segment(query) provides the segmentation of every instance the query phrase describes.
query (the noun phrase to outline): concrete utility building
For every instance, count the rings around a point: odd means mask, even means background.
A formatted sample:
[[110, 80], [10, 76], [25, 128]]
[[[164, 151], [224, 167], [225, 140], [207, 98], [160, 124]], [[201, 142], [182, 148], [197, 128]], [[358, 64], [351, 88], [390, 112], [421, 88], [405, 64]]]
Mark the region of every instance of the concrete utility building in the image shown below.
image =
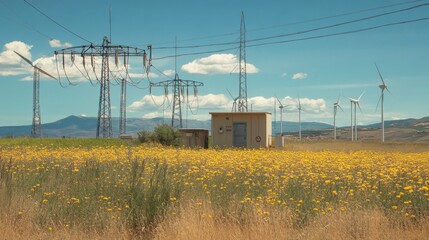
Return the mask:
[[209, 131], [206, 129], [178, 129], [181, 134], [182, 139], [182, 143], [185, 147], [194, 148], [203, 148], [207, 149], [208, 147], [208, 143]]
[[252, 148], [267, 147], [271, 146], [272, 122], [271, 113], [265, 112], [211, 112], [211, 125], [212, 145], [215, 147], [241, 147]]

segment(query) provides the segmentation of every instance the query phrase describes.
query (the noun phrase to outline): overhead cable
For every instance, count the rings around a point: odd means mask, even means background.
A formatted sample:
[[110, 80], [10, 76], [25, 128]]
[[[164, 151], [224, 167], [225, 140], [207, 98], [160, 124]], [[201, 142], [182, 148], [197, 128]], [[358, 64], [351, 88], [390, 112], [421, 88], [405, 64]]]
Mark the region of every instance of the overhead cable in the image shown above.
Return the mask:
[[[403, 12], [412, 10], [423, 7], [429, 6], [429, 2], [397, 10], [382, 13], [352, 20], [338, 23], [316, 28], [290, 33], [271, 36], [259, 38], [254, 39], [246, 40], [246, 42], [253, 42], [265, 40], [270, 39], [296, 35], [332, 28], [364, 21], [389, 15]], [[232, 42], [213, 43], [196, 45], [178, 46], [153, 47], [153, 49], [171, 49], [176, 48], [180, 49], [193, 48], [200, 48], [207, 47], [222, 46], [238, 44], [240, 41], [230, 41]], [[384, 8], [388, 6], [394, 6], [403, 4], [405, 3], [396, 4], [375, 8], [353, 12], [354, 13], [363, 12], [376, 9]], [[349, 15], [350, 13], [346, 14], [334, 15], [337, 16]], [[329, 17], [324, 18], [333, 18], [334, 16]], [[416, 2], [415, 0], [411, 2]]]
[[89, 43], [91, 43], [92, 42], [88, 40], [77, 34], [64, 26], [50, 17], [42, 11], [32, 4], [30, 3], [26, 0], [23, 1], [26, 3], [48, 19], [68, 32], [81, 39]]
[[424, 17], [426, 18], [422, 18], [416, 19], [403, 21], [385, 24], [369, 27], [358, 29], [347, 31], [328, 34], [295, 39], [271, 42], [262, 43], [247, 45], [247, 47], [254, 47], [267, 45], [271, 45], [285, 43], [301, 41], [307, 40], [316, 39], [334, 36], [344, 35], [361, 32], [387, 27], [391, 26], [398, 25], [406, 24], [416, 22], [429, 20], [429, 17]]
[[[253, 47], [278, 44], [308, 40], [335, 36], [344, 35], [361, 32], [397, 25], [401, 25], [411, 23], [429, 20], [429, 16], [424, 18], [415, 19], [403, 21], [390, 23], [369, 27], [358, 29], [353, 30], [334, 33], [315, 36], [306, 37], [302, 38], [285, 40], [279, 41], [259, 43], [250, 44], [245, 47]], [[179, 54], [178, 57], [183, 56], [188, 56], [205, 54], [210, 53], [217, 53], [237, 49], [238, 47], [222, 49], [217, 50], [197, 52]], [[155, 58], [153, 60], [157, 60], [169, 58], [176, 57], [175, 55], [169, 55], [161, 57]]]

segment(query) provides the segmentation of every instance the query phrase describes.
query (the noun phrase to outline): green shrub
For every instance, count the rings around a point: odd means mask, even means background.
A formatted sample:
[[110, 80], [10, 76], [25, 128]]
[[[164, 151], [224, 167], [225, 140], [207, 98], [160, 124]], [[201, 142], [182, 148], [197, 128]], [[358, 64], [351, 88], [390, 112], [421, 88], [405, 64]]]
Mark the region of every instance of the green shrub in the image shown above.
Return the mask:
[[147, 131], [148, 130], [143, 130], [137, 133], [138, 134], [138, 138], [141, 143], [144, 143], [153, 142], [153, 132]]
[[181, 135], [178, 129], [175, 129], [170, 126], [166, 124], [161, 124], [163, 125], [158, 125], [154, 130], [153, 132], [152, 132], [145, 130], [138, 132], [138, 137], [140, 142], [143, 143], [153, 142], [158, 143], [162, 145], [169, 146], [179, 146], [181, 142]]
[[180, 143], [181, 137], [180, 133], [177, 129], [173, 129], [173, 128], [166, 124], [164, 124], [157, 126], [154, 130], [154, 140], [159, 143], [163, 145], [172, 146], [178, 146]]

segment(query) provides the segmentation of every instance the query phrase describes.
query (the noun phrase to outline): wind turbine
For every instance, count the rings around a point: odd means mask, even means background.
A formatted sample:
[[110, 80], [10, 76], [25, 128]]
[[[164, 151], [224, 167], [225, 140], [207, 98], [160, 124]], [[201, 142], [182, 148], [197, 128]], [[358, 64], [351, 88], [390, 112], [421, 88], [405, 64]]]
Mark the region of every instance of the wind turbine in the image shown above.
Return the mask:
[[337, 100], [334, 104], [333, 106], [334, 110], [334, 119], [333, 123], [334, 127], [334, 140], [338, 139], [337, 138], [336, 129], [336, 117], [337, 109], [339, 108], [344, 112], [339, 103], [340, 101], [340, 95]]
[[283, 114], [283, 110], [284, 106], [277, 97], [277, 101], [278, 101], [280, 105], [279, 104], [280, 112], [280, 136], [283, 136], [283, 120], [282, 118]]
[[231, 111], [232, 112], [237, 112], [237, 103], [238, 97], [236, 98], [234, 98], [229, 90], [227, 89], [228, 92], [231, 98], [232, 100], [233, 98], [233, 105]]
[[34, 64], [28, 59], [19, 53], [15, 51], [14, 52], [19, 56], [26, 62], [32, 66], [34, 70], [33, 77], [33, 114], [32, 125], [31, 136], [34, 137], [41, 137], [41, 124], [40, 105], [39, 101], [40, 72], [56, 80], [56, 78], [51, 75]]
[[[379, 104], [381, 99], [381, 118], [382, 138], [382, 142], [386, 141], [385, 140], [384, 118], [384, 90], [386, 90], [390, 93], [389, 89], [387, 87], [376, 63], [375, 64], [376, 68], [382, 82], [382, 84], [378, 86], [381, 90], [381, 94], [379, 102], [378, 102]], [[378, 108], [378, 103], [377, 105]]]
[[[351, 104], [351, 121], [352, 137], [352, 141], [357, 141], [357, 128], [356, 109], [356, 105], [358, 106], [361, 112], [362, 112], [362, 108], [361, 110], [360, 106], [359, 102], [364, 93], [364, 91], [359, 97], [358, 99], [354, 99], [349, 97]], [[354, 127], [353, 124], [353, 106], [354, 108]]]
[[298, 96], [298, 108], [297, 108], [299, 112], [299, 140], [301, 141], [302, 136], [301, 133], [301, 112], [302, 108], [301, 106], [300, 99]]

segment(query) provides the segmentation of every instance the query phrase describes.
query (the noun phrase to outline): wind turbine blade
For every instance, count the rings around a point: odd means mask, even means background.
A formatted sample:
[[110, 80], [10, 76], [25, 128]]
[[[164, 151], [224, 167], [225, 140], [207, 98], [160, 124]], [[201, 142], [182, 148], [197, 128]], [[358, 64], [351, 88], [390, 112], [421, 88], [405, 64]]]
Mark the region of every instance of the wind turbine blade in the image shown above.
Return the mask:
[[32, 66], [34, 67], [33, 63], [28, 59], [19, 53], [15, 51], [14, 50], [15, 53], [21, 57], [21, 58]]
[[233, 101], [234, 99], [234, 98], [230, 91], [227, 89], [226, 89], [232, 99]]
[[277, 97], [276, 98], [280, 105], [280, 107], [283, 107], [283, 105]]
[[345, 113], [341, 106], [339, 105], [336, 106], [339, 107], [343, 113]]
[[381, 100], [381, 94], [378, 101], [378, 102], [376, 106], [375, 112], [377, 112], [379, 104]]
[[364, 114], [360, 106], [359, 102], [355, 103], [357, 104], [360, 111], [363, 116]]
[[358, 101], [360, 101], [361, 97], [364, 95], [365, 91], [363, 92], [362, 93], [357, 100]]
[[58, 80], [50, 74], [40, 68], [36, 66], [34, 66], [34, 68], [46, 75], [54, 79], [54, 80]]
[[376, 68], [380, 77], [380, 78], [382, 81], [383, 86], [386, 86], [383, 78], [376, 63], [375, 64]]
[[339, 95], [337, 100], [336, 103], [338, 105], [340, 101], [340, 96], [342, 95]]
[[392, 94], [386, 85], [385, 88], [390, 94]]

